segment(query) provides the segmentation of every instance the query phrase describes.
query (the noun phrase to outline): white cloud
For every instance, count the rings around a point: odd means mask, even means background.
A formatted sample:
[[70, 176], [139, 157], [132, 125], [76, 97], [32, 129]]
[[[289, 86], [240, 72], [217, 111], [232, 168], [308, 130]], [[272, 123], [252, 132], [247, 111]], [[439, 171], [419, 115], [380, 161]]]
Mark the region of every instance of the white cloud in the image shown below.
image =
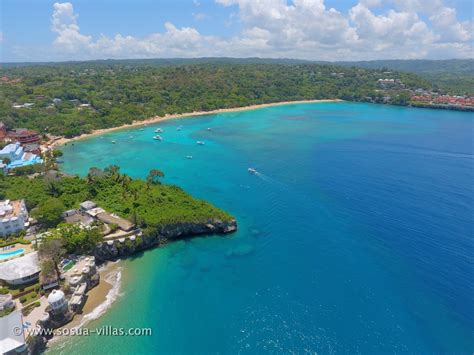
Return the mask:
[[204, 13], [192, 13], [193, 18], [197, 21], [201, 21], [206, 19], [207, 17], [208, 19], [208, 15]]
[[[461, 57], [471, 57], [472, 22], [458, 22], [455, 10], [445, 6], [441, 0], [433, 0], [427, 11], [428, 0], [390, 0], [395, 8], [382, 13], [374, 13], [372, 9], [382, 4], [383, 0], [362, 0], [345, 14], [333, 8], [327, 8], [323, 0], [294, 0], [290, 3], [286, 0], [215, 0], [220, 6], [234, 6], [238, 11], [237, 15], [243, 30], [235, 37], [205, 36], [192, 27], [177, 27], [170, 22], [164, 23], [165, 30], [141, 38], [120, 34], [111, 37], [103, 36], [96, 39], [82, 33], [77, 23], [78, 16], [70, 3], [55, 3], [52, 21], [52, 29], [57, 35], [53, 45], [61, 52], [74, 53], [77, 59], [106, 58], [228, 56], [241, 57], [250, 56], [273, 57], [289, 57], [322, 60], [354, 60], [384, 58]], [[193, 17], [197, 20], [205, 18], [206, 14], [196, 13]], [[430, 21], [423, 20], [419, 14], [425, 14]], [[194, 0], [195, 6], [200, 6], [199, 2]]]
[[52, 31], [57, 33], [57, 36], [54, 42], [54, 45], [61, 49], [72, 53], [83, 49], [89, 45], [92, 37], [83, 35], [79, 32], [79, 27], [76, 22], [78, 15], [74, 14], [72, 3], [53, 3], [54, 10], [52, 20]]

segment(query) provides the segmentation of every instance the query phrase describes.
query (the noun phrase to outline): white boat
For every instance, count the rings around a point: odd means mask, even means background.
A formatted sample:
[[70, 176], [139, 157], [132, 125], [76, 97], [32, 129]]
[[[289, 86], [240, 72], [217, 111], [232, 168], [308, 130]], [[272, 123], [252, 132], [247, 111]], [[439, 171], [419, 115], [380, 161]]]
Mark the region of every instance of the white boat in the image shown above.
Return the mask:
[[178, 126], [180, 127], [176, 127], [178, 128], [175, 130], [180, 131], [182, 130], [182, 126]]
[[211, 128], [207, 128], [207, 131], [211, 131]]
[[162, 133], [163, 131], [163, 129], [159, 128], [158, 127], [155, 131], [155, 133]]
[[248, 172], [252, 174], [257, 174], [257, 172], [255, 168], [248, 168]]
[[112, 140], [111, 143], [114, 144], [117, 142], [114, 140]]
[[193, 159], [193, 156], [191, 155], [187, 155], [186, 158], [189, 159]]
[[162, 141], [162, 137], [159, 135], [157, 135], [152, 138], [155, 140]]
[[200, 145], [204, 145], [206, 143], [203, 141], [196, 141], [196, 144]]

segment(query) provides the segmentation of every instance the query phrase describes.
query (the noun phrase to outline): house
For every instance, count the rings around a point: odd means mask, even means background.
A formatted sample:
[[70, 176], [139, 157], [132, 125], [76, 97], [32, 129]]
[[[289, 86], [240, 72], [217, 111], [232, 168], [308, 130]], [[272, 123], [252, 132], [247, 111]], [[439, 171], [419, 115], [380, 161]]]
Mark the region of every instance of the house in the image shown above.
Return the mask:
[[15, 142], [17, 143], [12, 143], [4, 147], [0, 152], [0, 160], [3, 160], [7, 158], [11, 161], [7, 164], [7, 168], [10, 169], [35, 164], [41, 164], [43, 161], [39, 156], [30, 152], [26, 152], [19, 142]]
[[0, 281], [7, 284], [14, 285], [19, 285], [31, 282], [38, 279], [40, 271], [38, 253], [37, 251], [33, 251], [35, 252], [28, 253], [22, 257], [14, 258], [5, 262], [0, 263]]
[[46, 290], [60, 286], [59, 285], [59, 277], [57, 272], [54, 268], [49, 274], [45, 274], [44, 272], [40, 272], [39, 277], [39, 281], [42, 288], [42, 289]]
[[96, 203], [95, 203], [92, 201], [85, 201], [80, 204], [80, 209], [85, 212], [86, 211], [90, 210], [97, 207]]
[[38, 133], [36, 131], [30, 130], [23, 128], [19, 128], [9, 131], [8, 134], [9, 138], [13, 140], [13, 141], [17, 141], [23, 144], [28, 143], [33, 143], [38, 142], [40, 141], [40, 137]]
[[41, 149], [39, 144], [37, 143], [28, 143], [23, 146], [24, 151], [28, 153], [32, 153], [38, 155], [41, 153]]
[[6, 316], [0, 317], [0, 354], [10, 354], [21, 353], [25, 352], [27, 348], [23, 324], [23, 317], [21, 311], [18, 310], [13, 312]]
[[28, 214], [24, 200], [16, 200], [12, 201], [8, 200], [3, 200], [5, 201], [0, 201], [0, 236], [6, 236], [15, 233], [28, 227]]
[[135, 226], [133, 223], [123, 218], [121, 218], [117, 216], [112, 215], [106, 212], [101, 212], [96, 215], [96, 218], [103, 222], [107, 224], [114, 224], [118, 226], [122, 231], [131, 231]]
[[20, 144], [20, 143], [16, 142], [18, 143], [13, 143], [9, 144], [2, 149], [0, 151], [0, 160], [7, 159], [11, 161], [13, 161], [21, 159], [23, 155], [23, 149]]

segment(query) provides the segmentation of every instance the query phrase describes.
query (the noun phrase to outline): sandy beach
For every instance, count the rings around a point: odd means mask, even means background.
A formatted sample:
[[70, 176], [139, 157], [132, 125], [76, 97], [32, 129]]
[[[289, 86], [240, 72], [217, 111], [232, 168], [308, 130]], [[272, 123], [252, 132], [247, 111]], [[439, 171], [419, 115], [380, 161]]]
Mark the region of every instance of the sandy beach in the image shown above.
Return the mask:
[[190, 118], [199, 116], [230, 112], [235, 112], [251, 110], [268, 107], [278, 106], [291, 104], [314, 103], [341, 102], [341, 99], [325, 99], [323, 100], [310, 100], [288, 101], [254, 105], [245, 106], [225, 109], [220, 109], [209, 111], [202, 111], [179, 114], [175, 114], [162, 116], [155, 116], [148, 119], [132, 122], [134, 123], [109, 128], [94, 130], [93, 132], [70, 138], [61, 137], [55, 140], [51, 145], [51, 147], [58, 147], [73, 141], [84, 139], [109, 132], [157, 123], [173, 119]]
[[[99, 268], [99, 272], [100, 276], [100, 280], [99, 284], [87, 293], [87, 299], [81, 313], [76, 315], [72, 321], [63, 327], [64, 328], [72, 329], [76, 327], [82, 327], [86, 325], [91, 321], [98, 318], [105, 313], [117, 298], [119, 295], [121, 283], [121, 269], [122, 269], [120, 261], [115, 262], [108, 262]], [[67, 337], [61, 336], [57, 336], [49, 341], [49, 345], [56, 344], [58, 341], [67, 339]]]

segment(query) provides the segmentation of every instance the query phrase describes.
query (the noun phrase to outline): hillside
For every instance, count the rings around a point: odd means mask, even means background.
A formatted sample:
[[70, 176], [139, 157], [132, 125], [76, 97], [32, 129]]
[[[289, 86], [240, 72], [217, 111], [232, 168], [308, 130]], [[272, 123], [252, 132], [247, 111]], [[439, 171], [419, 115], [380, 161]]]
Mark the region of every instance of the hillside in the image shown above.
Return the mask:
[[474, 95], [474, 59], [452, 59], [448, 60], [381, 60], [369, 61], [347, 62], [337, 62], [338, 65], [348, 66], [352, 66], [370, 69], [385, 69], [415, 73], [425, 78], [443, 90], [453, 93]]
[[[388, 102], [384, 98], [389, 94], [389, 103], [408, 104], [409, 94], [406, 89], [431, 89], [432, 85], [427, 81], [411, 73], [392, 72], [390, 77], [404, 83], [387, 92], [383, 91], [378, 80], [388, 77], [382, 70], [365, 69], [315, 64], [269, 64], [253, 63], [237, 64], [207, 59], [211, 62], [199, 64], [165, 65], [166, 60], [100, 61], [11, 67], [0, 70], [1, 81], [0, 118], [9, 128], [18, 127], [32, 128], [42, 132], [71, 137], [97, 129], [117, 126], [159, 115], [212, 110], [283, 101], [337, 98], [355, 101], [364, 101], [369, 96], [376, 102]], [[20, 107], [28, 102], [28, 108]]]

